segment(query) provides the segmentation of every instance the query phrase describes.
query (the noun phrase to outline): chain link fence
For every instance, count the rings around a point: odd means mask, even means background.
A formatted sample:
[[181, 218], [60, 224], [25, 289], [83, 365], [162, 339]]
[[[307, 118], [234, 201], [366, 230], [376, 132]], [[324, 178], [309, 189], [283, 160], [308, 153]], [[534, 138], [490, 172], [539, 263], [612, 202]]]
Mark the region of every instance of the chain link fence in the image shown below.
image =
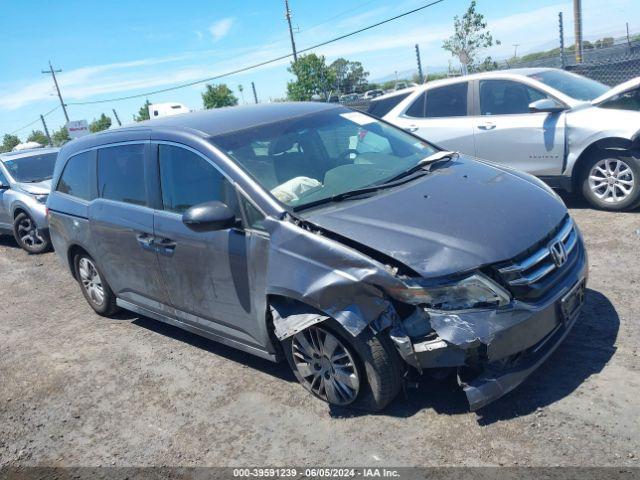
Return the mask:
[[519, 63], [507, 62], [500, 68], [516, 68], [541, 67], [562, 68], [598, 81], [610, 86], [617, 85], [640, 75], [640, 41], [628, 41], [624, 39], [618, 39], [619, 43], [610, 46], [583, 50], [583, 62], [577, 63], [574, 52], [565, 52], [564, 57], [556, 55]]

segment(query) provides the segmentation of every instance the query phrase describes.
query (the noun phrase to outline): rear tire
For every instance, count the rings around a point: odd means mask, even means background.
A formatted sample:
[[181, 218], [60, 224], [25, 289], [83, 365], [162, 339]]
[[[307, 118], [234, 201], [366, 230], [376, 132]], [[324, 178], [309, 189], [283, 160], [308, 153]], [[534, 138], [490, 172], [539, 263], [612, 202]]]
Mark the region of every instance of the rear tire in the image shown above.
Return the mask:
[[19, 246], [24, 250], [31, 254], [40, 254], [46, 252], [51, 249], [51, 244], [49, 236], [45, 233], [39, 230], [34, 220], [27, 213], [19, 213], [14, 220], [14, 237]]
[[116, 298], [108, 284], [92, 258], [87, 253], [80, 253], [75, 256], [74, 261], [75, 276], [79, 284], [84, 297], [95, 312], [102, 316], [110, 316], [117, 312]]
[[[383, 410], [397, 395], [402, 386], [403, 363], [386, 332], [375, 334], [368, 327], [356, 337], [351, 336], [336, 320], [329, 319], [319, 324], [314, 325], [282, 341], [285, 356], [297, 379], [310, 393], [331, 405], [373, 411]], [[353, 360], [353, 368], [341, 365], [337, 367], [343, 371], [347, 367], [352, 379], [350, 385], [357, 388], [335, 389], [348, 393], [337, 398], [318, 385], [325, 380], [327, 386], [334, 378], [330, 372], [332, 367], [324, 368], [331, 364], [329, 357], [322, 358], [322, 347], [316, 350], [319, 355], [315, 358], [310, 358], [301, 352], [300, 345], [303, 338], [309, 343], [314, 338], [327, 339], [327, 335], [337, 339], [338, 347], [334, 350], [339, 353], [333, 358], [341, 356]], [[322, 374], [326, 369], [329, 373], [325, 379]], [[337, 375], [336, 379], [344, 378]]]
[[581, 189], [584, 198], [595, 208], [612, 211], [622, 211], [632, 209], [640, 205], [640, 152], [632, 151], [601, 150], [592, 155], [583, 166], [580, 179]]

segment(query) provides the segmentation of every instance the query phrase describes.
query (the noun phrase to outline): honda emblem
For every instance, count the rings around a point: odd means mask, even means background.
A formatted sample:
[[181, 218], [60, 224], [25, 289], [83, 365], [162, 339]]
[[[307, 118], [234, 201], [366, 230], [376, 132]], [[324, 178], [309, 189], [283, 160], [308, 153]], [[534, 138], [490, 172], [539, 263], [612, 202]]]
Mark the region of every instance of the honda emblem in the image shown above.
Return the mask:
[[565, 264], [567, 260], [568, 256], [563, 242], [559, 240], [554, 242], [549, 246], [549, 250], [555, 264], [558, 268]]

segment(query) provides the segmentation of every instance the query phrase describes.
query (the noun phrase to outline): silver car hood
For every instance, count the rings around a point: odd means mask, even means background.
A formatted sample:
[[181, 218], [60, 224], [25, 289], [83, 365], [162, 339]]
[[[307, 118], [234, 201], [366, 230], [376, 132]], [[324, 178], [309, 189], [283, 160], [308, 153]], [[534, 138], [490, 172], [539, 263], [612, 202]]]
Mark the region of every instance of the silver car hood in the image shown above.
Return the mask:
[[608, 91], [602, 95], [598, 97], [591, 102], [593, 105], [597, 105], [614, 97], [629, 90], [640, 87], [640, 76], [620, 84], [612, 88]]
[[17, 185], [19, 189], [27, 193], [34, 195], [45, 195], [50, 193], [51, 187], [51, 180], [45, 180], [40, 182], [34, 183], [18, 183]]

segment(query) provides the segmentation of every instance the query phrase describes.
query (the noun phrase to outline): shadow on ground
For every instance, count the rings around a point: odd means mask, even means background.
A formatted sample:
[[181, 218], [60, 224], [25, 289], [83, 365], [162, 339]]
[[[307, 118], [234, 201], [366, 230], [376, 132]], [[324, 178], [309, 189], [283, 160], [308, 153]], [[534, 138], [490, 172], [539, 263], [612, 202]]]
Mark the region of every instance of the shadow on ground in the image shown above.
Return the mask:
[[0, 246], [2, 246], [19, 249], [20, 248], [15, 239], [12, 235], [6, 235], [0, 234]]
[[130, 319], [134, 319], [132, 323], [136, 325], [207, 351], [248, 367], [256, 369], [273, 376], [286, 381], [296, 381], [295, 377], [285, 362], [275, 363], [270, 361], [211, 340], [173, 326], [145, 317], [141, 317], [125, 311], [119, 314], [122, 320]]
[[[509, 394], [476, 412], [478, 423], [484, 425], [528, 414], [545, 407], [571, 394], [590, 376], [601, 371], [615, 352], [614, 346], [619, 328], [619, 318], [614, 307], [606, 297], [597, 291], [588, 289], [582, 314], [565, 340], [548, 360], [521, 385]], [[432, 409], [438, 413], [452, 415], [465, 414], [469, 411], [465, 396], [453, 375], [441, 381], [425, 376], [420, 379], [416, 386], [399, 395], [397, 399], [379, 415], [402, 417], [410, 417], [424, 409]], [[149, 318], [123, 312], [117, 318], [124, 320], [132, 320], [136, 325], [207, 351], [243, 365], [260, 370], [284, 381], [296, 381], [286, 362], [274, 363]], [[330, 407], [330, 415], [335, 418], [354, 417], [371, 414], [346, 408]]]

